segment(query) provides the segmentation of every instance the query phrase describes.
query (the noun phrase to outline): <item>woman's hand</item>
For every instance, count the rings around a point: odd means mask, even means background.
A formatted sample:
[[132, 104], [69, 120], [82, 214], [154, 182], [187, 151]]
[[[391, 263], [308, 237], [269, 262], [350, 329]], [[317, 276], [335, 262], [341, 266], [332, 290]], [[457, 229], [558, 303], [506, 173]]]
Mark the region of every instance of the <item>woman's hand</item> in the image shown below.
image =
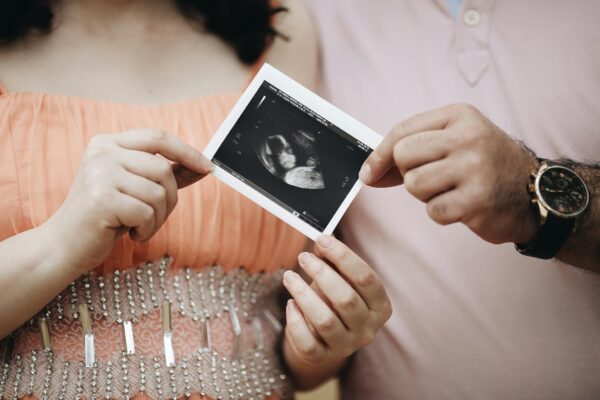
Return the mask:
[[302, 253], [299, 257], [300, 266], [314, 282], [310, 285], [295, 272], [287, 271], [284, 275], [284, 284], [293, 298], [288, 303], [286, 310], [287, 323], [285, 330], [284, 351], [288, 365], [295, 374], [296, 382], [303, 387], [309, 387], [319, 383], [337, 372], [347, 357], [373, 340], [376, 333], [392, 314], [391, 304], [381, 281], [375, 272], [360, 258], [342, 243], [331, 236], [322, 235], [317, 241], [314, 254]]
[[118, 238], [128, 232], [132, 239], [140, 241], [147, 240], [158, 230], [177, 203], [177, 189], [195, 182], [210, 172], [213, 165], [200, 152], [175, 137], [160, 130], [140, 129], [117, 134], [98, 135], [93, 138], [85, 152], [73, 184], [64, 203], [45, 225], [46, 233], [57, 241], [57, 251], [63, 249], [65, 262], [84, 272], [102, 263], [109, 254]]

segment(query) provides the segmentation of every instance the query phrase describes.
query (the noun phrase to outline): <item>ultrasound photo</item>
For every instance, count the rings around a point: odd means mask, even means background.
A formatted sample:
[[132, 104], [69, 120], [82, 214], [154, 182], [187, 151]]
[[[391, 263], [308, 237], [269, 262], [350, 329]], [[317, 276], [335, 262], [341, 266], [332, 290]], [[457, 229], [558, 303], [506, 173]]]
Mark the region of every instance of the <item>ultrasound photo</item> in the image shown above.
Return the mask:
[[258, 143], [256, 149], [259, 159], [268, 171], [288, 184], [297, 187], [307, 189], [324, 189], [324, 185], [323, 176], [320, 167], [319, 159], [314, 147], [316, 140], [315, 136], [303, 130], [299, 130], [288, 134], [283, 133], [270, 136]]
[[360, 167], [372, 149], [291, 97], [267, 81], [264, 81], [219, 147], [212, 160], [218, 166], [241, 180], [320, 232], [323, 232], [357, 180]]

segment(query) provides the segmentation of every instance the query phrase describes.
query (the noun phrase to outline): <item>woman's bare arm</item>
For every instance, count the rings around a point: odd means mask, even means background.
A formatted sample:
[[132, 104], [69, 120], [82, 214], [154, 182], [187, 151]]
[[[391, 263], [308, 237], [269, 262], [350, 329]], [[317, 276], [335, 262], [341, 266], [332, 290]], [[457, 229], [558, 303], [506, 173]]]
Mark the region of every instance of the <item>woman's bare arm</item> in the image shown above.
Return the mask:
[[0, 243], [0, 338], [4, 337], [28, 320], [74, 279], [105, 261], [120, 236], [128, 233], [133, 240], [148, 240], [161, 226], [177, 203], [177, 189], [199, 180], [212, 170], [212, 164], [197, 150], [163, 131], [145, 129], [112, 134], [95, 136], [87, 148], [67, 198], [60, 208], [41, 226], [16, 235]]
[[49, 302], [80, 274], [79, 270], [68, 265], [64, 259], [64, 254], [65, 243], [61, 243], [46, 225], [38, 227], [16, 235], [0, 243], [0, 311], [0, 339], [6, 336], [33, 316]]

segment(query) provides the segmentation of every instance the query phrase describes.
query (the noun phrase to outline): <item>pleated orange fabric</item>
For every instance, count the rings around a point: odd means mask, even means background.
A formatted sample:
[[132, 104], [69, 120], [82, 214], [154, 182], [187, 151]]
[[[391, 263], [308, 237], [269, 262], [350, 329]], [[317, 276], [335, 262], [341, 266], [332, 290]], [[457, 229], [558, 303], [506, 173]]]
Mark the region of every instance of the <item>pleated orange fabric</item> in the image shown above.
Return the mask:
[[[87, 144], [95, 134], [120, 132], [137, 128], [165, 129], [198, 149], [203, 149], [238, 98], [240, 93], [205, 96], [166, 105], [135, 105], [69, 96], [38, 93], [7, 92], [0, 87], [0, 229], [0, 240], [41, 225], [60, 207], [68, 192]], [[149, 241], [142, 243], [132, 241], [126, 236], [119, 241], [106, 261], [96, 269], [101, 274], [107, 274], [116, 269], [125, 269], [169, 255], [173, 261], [169, 268], [189, 267], [194, 270], [218, 264], [227, 270], [242, 267], [252, 273], [271, 272], [279, 268], [295, 266], [297, 254], [303, 249], [306, 240], [303, 235], [216, 179], [209, 176], [199, 182], [179, 191], [179, 202], [161, 229]], [[55, 343], [56, 354], [68, 354], [68, 349], [62, 349]], [[195, 394], [192, 398], [209, 399]], [[139, 395], [135, 398], [147, 399], [146, 395]], [[227, 333], [216, 330], [215, 335]], [[176, 333], [183, 337], [184, 331]], [[193, 347], [200, 343], [189, 343]]]
[[[65, 199], [87, 144], [95, 134], [119, 132], [137, 128], [153, 128], [166, 130], [198, 149], [203, 149], [241, 93], [205, 96], [166, 105], [133, 105], [71, 96], [3, 91], [0, 95], [0, 232], [0, 240], [40, 225], [52, 215]], [[243, 267], [252, 272], [269, 271], [280, 267], [293, 266], [297, 255], [305, 245], [305, 238], [298, 232], [230, 188], [210, 176], [200, 182], [179, 191], [179, 203], [162, 228], [146, 243], [137, 243], [125, 236], [118, 242], [109, 258], [98, 269], [105, 274], [115, 269], [124, 269], [148, 260], [155, 260], [167, 254], [174, 258], [173, 268], [200, 268], [210, 265], [220, 265], [227, 269]]]

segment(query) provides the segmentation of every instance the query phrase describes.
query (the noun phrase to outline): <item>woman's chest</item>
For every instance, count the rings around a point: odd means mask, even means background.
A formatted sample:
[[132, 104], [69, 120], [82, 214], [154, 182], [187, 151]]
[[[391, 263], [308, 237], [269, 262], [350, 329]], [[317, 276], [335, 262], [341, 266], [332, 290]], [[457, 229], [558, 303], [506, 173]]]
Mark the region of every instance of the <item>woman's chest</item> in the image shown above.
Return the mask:
[[[0, 97], [0, 240], [43, 224], [62, 204], [68, 193], [87, 145], [93, 136], [104, 133], [119, 132], [142, 127], [162, 128], [198, 149], [203, 149], [240, 94], [208, 96], [162, 106], [136, 106], [64, 96], [10, 93]], [[222, 265], [227, 268], [243, 266], [250, 270], [267, 270], [293, 264], [296, 256], [305, 243], [303, 237], [284, 223], [235, 191], [210, 176], [198, 183], [178, 191], [178, 205], [158, 232], [147, 242], [134, 242], [125, 237], [118, 243], [105, 263], [105, 269], [125, 268], [147, 260], [153, 260], [168, 254], [174, 257], [174, 266]]]
[[[157, 129], [163, 129], [199, 149], [203, 148], [217, 128], [236, 98], [232, 95], [214, 96], [160, 106], [137, 106], [66, 96], [20, 93], [8, 93], [0, 97], [0, 140], [2, 156], [0, 160], [0, 181], [3, 193], [1, 203], [4, 214], [0, 219], [3, 226], [1, 231], [4, 237], [8, 228], [15, 233], [39, 225], [49, 218], [63, 202], [75, 177], [82, 157], [91, 139], [96, 135], [149, 127]], [[217, 183], [212, 180], [203, 185], [206, 191], [215, 191]]]
[[121, 38], [115, 41], [108, 38], [80, 39], [64, 38], [59, 32], [39, 41], [39, 45], [12, 49], [0, 49], [0, 81], [9, 92], [24, 92], [49, 93], [98, 99], [135, 104], [157, 104], [168, 103], [210, 94], [238, 91], [247, 83], [251, 68], [240, 63], [231, 49], [217, 38], [208, 34], [183, 34], [175, 40], [172, 36], [141, 38]]

